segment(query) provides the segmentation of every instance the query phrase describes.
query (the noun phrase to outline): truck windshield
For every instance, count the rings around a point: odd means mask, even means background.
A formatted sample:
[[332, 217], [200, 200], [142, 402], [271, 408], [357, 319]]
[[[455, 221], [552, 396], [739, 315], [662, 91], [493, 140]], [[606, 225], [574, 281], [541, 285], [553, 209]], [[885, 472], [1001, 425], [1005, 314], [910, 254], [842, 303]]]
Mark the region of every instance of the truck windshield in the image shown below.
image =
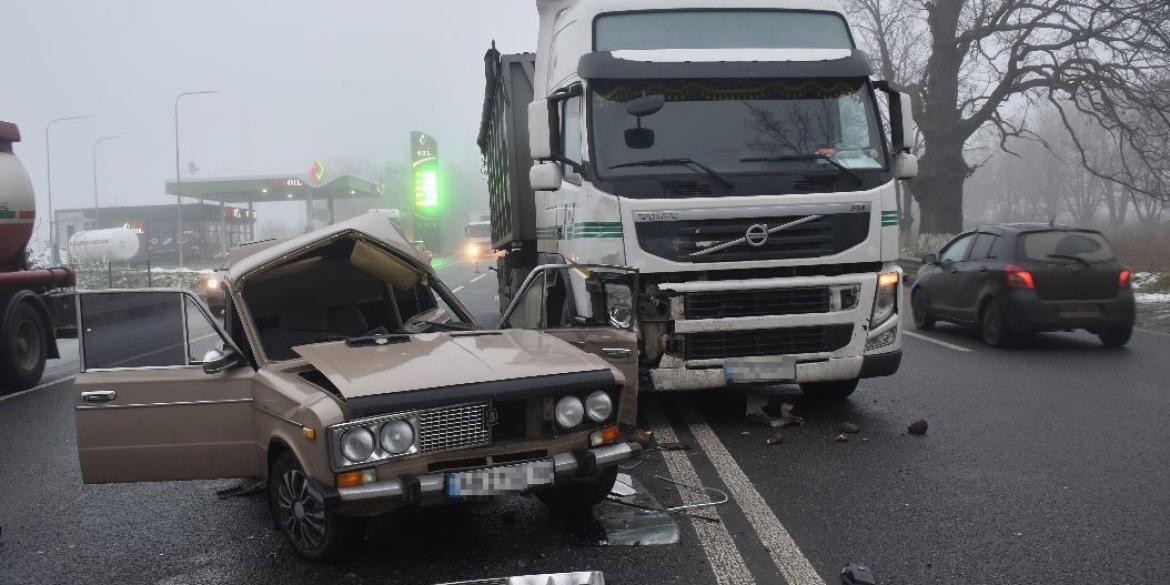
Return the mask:
[[[763, 80], [601, 80], [593, 83], [591, 120], [595, 163], [598, 175], [604, 178], [683, 172], [676, 168], [628, 164], [636, 161], [689, 158], [722, 173], [784, 173], [839, 170], [858, 171], [884, 169], [884, 148], [869, 88], [863, 79], [773, 79]], [[659, 111], [640, 120], [626, 112], [625, 102], [644, 95], [664, 95], [667, 104]], [[626, 141], [626, 130], [639, 126], [654, 131], [652, 143]]]
[[491, 228], [490, 223], [472, 223], [467, 226], [467, 236], [471, 237], [482, 238], [490, 237], [491, 233]]

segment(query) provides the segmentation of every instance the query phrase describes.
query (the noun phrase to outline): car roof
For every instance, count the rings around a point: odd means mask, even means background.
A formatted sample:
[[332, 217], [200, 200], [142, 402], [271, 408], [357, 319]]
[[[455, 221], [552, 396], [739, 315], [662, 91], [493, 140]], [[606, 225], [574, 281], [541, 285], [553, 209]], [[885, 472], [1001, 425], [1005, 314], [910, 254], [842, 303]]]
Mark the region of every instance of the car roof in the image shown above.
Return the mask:
[[1032, 232], [1036, 231], [1069, 230], [1096, 232], [1096, 230], [1082, 227], [1060, 224], [1054, 224], [1035, 222], [1018, 222], [1014, 223], [1000, 223], [988, 224], [980, 226], [970, 231], [979, 231], [1000, 234]]

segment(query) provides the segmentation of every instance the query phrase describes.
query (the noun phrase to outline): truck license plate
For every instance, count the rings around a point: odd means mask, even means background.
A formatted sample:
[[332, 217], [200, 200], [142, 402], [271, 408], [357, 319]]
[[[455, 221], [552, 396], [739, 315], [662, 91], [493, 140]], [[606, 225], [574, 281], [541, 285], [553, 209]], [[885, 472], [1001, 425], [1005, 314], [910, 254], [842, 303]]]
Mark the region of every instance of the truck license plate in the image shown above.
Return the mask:
[[787, 382], [796, 380], [796, 366], [795, 359], [789, 356], [781, 356], [779, 357], [751, 357], [726, 359], [724, 365], [724, 375], [727, 383]]
[[473, 471], [447, 473], [446, 488], [448, 497], [471, 497], [494, 496], [522, 491], [530, 487], [551, 484], [554, 480], [554, 465], [552, 459], [520, 464], [488, 468]]

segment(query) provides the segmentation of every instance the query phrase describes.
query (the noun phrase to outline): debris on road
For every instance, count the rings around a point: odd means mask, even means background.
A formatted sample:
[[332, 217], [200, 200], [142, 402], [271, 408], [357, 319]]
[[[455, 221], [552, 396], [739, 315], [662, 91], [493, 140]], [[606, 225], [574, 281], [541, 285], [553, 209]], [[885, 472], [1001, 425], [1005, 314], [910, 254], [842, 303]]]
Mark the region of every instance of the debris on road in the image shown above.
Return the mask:
[[629, 437], [630, 441], [638, 444], [645, 448], [649, 446], [653, 439], [653, 435], [651, 431], [642, 429], [636, 429]]
[[689, 451], [691, 448], [691, 446], [687, 444], [675, 442], [668, 442], [666, 443], [658, 443], [658, 449], [662, 451]]
[[847, 434], [843, 433], [841, 433], [836, 437], [836, 441], [842, 443], [848, 442], [849, 439]]
[[923, 435], [927, 433], [928, 427], [928, 423], [922, 419], [918, 419], [910, 424], [907, 428], [908, 432], [915, 435]]
[[867, 567], [853, 563], [850, 563], [841, 570], [840, 577], [843, 585], [876, 585], [876, 580], [871, 572]]
[[766, 439], [766, 443], [770, 445], [775, 445], [783, 443], [783, 436], [780, 432], [776, 432], [770, 436]]
[[861, 439], [863, 443], [868, 443], [870, 442], [870, 438], [868, 437], [864, 437]]
[[748, 421], [766, 425], [776, 428], [792, 425], [803, 425], [804, 419], [791, 413], [795, 405], [788, 403], [781, 403], [780, 407], [781, 413], [779, 417], [770, 416], [765, 410], [769, 402], [769, 396], [760, 394], [747, 394], [746, 399], [746, 417]]
[[861, 428], [857, 425], [852, 423], [844, 423], [839, 427], [839, 432], [847, 434], [854, 434], [859, 432]]

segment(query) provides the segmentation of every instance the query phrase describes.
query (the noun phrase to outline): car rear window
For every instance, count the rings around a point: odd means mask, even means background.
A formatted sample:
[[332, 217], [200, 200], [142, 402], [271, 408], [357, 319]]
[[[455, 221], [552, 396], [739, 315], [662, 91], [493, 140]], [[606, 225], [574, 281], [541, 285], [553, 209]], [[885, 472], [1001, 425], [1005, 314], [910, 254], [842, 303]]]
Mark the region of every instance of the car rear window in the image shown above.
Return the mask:
[[1028, 260], [1043, 261], [1059, 260], [1063, 257], [1073, 257], [1082, 259], [1088, 262], [1102, 262], [1112, 260], [1114, 256], [1109, 244], [1101, 234], [1095, 232], [1055, 230], [1029, 233], [1023, 235], [1023, 253]]

